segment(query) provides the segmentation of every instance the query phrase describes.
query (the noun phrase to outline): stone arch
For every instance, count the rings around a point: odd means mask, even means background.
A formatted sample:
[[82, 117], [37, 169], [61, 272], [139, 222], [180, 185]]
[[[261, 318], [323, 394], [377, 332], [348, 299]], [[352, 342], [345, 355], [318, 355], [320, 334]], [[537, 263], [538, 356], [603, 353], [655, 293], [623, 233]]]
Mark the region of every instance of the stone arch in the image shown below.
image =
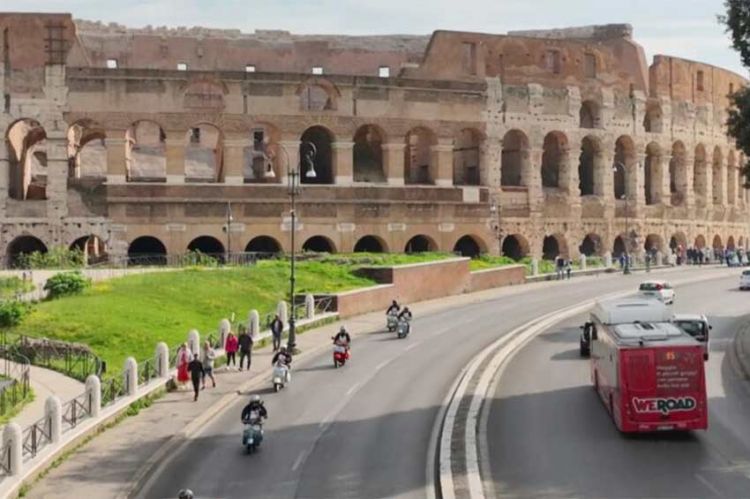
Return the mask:
[[562, 132], [555, 131], [547, 134], [544, 139], [541, 171], [542, 181], [542, 186], [546, 188], [558, 188], [562, 187], [563, 179], [566, 174], [566, 156], [568, 147], [567, 138]]
[[743, 236], [739, 236], [737, 243], [739, 249], [740, 248], [744, 248], [744, 240]]
[[481, 133], [475, 129], [471, 128], [467, 128], [460, 131], [454, 139], [453, 160], [453, 181], [454, 185], [480, 185], [480, 150], [482, 139]]
[[593, 233], [588, 233], [584, 238], [579, 248], [579, 252], [584, 255], [588, 257], [597, 256], [602, 256], [605, 250], [601, 237], [597, 234]]
[[382, 238], [372, 235], [365, 235], [356, 242], [353, 251], [356, 252], [382, 253], [388, 251], [386, 243]]
[[83, 236], [76, 239], [71, 243], [70, 248], [72, 250], [79, 250], [84, 254], [85, 260], [88, 264], [104, 261], [107, 259], [105, 242], [99, 237], [93, 234], [91, 235]]
[[726, 248], [728, 250], [735, 250], [736, 246], [734, 237], [730, 235], [727, 239]]
[[22, 255], [29, 255], [36, 252], [41, 253], [47, 253], [48, 251], [47, 246], [38, 238], [28, 234], [26, 235], [21, 235], [13, 239], [7, 246], [7, 259], [9, 267], [18, 267], [21, 262], [19, 260]]
[[126, 165], [127, 181], [134, 182], [166, 181], [166, 134], [159, 124], [150, 120], [141, 120], [133, 123], [126, 132]]
[[436, 144], [436, 137], [432, 130], [425, 127], [415, 127], [406, 134], [405, 140], [406, 144], [405, 153], [404, 172], [406, 184], [429, 184], [433, 183], [431, 172], [433, 163], [432, 146]]
[[382, 145], [385, 140], [385, 133], [380, 127], [368, 124], [358, 128], [354, 136], [353, 155], [353, 179], [357, 182], [375, 182], [382, 183], [386, 182], [385, 173], [383, 167], [383, 154]]
[[518, 261], [528, 256], [530, 249], [528, 241], [521, 234], [512, 234], [504, 237], [502, 244], [502, 255], [512, 259]]
[[663, 252], [663, 241], [661, 236], [657, 234], [647, 234], [644, 244], [644, 248], [647, 252], [655, 250]]
[[187, 246], [187, 251], [195, 251], [214, 258], [220, 261], [224, 261], [225, 257], [225, 248], [221, 241], [212, 236], [200, 236], [193, 239]]
[[[333, 133], [328, 129], [322, 126], [317, 125], [307, 129], [301, 136], [301, 141], [299, 151], [299, 155], [301, 168], [300, 175], [301, 173], [300, 182], [308, 184], [331, 184], [334, 182], [332, 144], [335, 139]], [[312, 162], [315, 174], [314, 176], [308, 176], [308, 169], [305, 158], [311, 155], [313, 153]], [[313, 144], [312, 148], [309, 144]]]
[[526, 185], [525, 172], [527, 164], [529, 160], [529, 141], [527, 136], [522, 131], [514, 129], [507, 132], [504, 137], [502, 143], [501, 176], [501, 186], [519, 186]]
[[82, 119], [73, 123], [68, 129], [67, 137], [68, 171], [69, 177], [74, 178], [90, 177], [95, 178], [106, 178], [107, 166], [106, 132], [100, 124], [90, 119]]
[[404, 251], [406, 253], [417, 253], [437, 251], [437, 245], [433, 239], [428, 236], [421, 234], [412, 237], [406, 244]]
[[688, 247], [686, 235], [682, 232], [676, 232], [670, 237], [669, 248], [674, 251], [678, 251], [678, 249], [684, 250]]
[[688, 180], [687, 177], [686, 151], [684, 144], [680, 141], [676, 141], [673, 145], [672, 150], [672, 157], [670, 161], [669, 168], [671, 203], [672, 206], [679, 206], [684, 205], [686, 201]]
[[274, 183], [286, 181], [282, 177], [289, 152], [280, 145], [281, 132], [275, 125], [263, 122], [255, 123], [250, 132], [251, 145], [243, 148], [243, 183]]
[[167, 251], [165, 245], [158, 238], [151, 236], [142, 236], [131, 241], [128, 247], [128, 256], [129, 264], [140, 265], [166, 265], [167, 261]]
[[723, 244], [721, 236], [718, 234], [716, 234], [713, 239], [712, 243], [712, 247], [714, 250], [719, 249], [723, 249]]
[[658, 143], [654, 142], [647, 145], [644, 167], [644, 185], [645, 205], [651, 205], [662, 203], [662, 157], [661, 148]]
[[20, 200], [41, 200], [46, 199], [47, 175], [46, 131], [38, 121], [31, 119], [25, 118], [16, 121], [8, 129], [6, 135], [6, 145], [8, 153], [9, 167], [8, 179], [9, 183], [8, 195], [13, 199]]
[[579, 127], [585, 129], [589, 129], [600, 128], [600, 106], [596, 101], [588, 99], [582, 102], [579, 114]]
[[618, 235], [613, 241], [613, 245], [612, 254], [614, 258], [618, 258], [626, 253], [627, 248], [626, 247], [625, 239], [622, 235]]
[[613, 169], [614, 183], [614, 193], [615, 199], [621, 199], [626, 196], [631, 200], [634, 196], [635, 192], [634, 185], [635, 176], [633, 170], [636, 166], [637, 158], [636, 156], [635, 145], [631, 137], [624, 135], [618, 138], [615, 144], [615, 152]]
[[568, 251], [566, 239], [563, 234], [552, 234], [547, 236], [543, 239], [542, 252], [544, 260], [554, 260], [559, 256], [564, 258], [568, 258]]
[[662, 133], [663, 127], [662, 110], [658, 102], [652, 101], [647, 103], [643, 124], [645, 133]]
[[727, 155], [726, 175], [727, 195], [727, 205], [734, 205], [737, 197], [737, 185], [735, 178], [737, 169], [734, 150], [730, 149]]
[[328, 238], [324, 236], [317, 235], [309, 238], [303, 243], [302, 247], [302, 251], [308, 252], [327, 253], [335, 253], [336, 249], [334, 243]]
[[604, 194], [603, 183], [603, 179], [604, 159], [603, 150], [600, 140], [594, 136], [586, 136], [582, 141], [578, 170], [579, 176], [579, 188], [581, 196], [594, 195], [600, 196]]
[[190, 182], [222, 182], [224, 177], [223, 166], [223, 135], [221, 130], [213, 124], [202, 122], [191, 126], [185, 136], [184, 167], [185, 181]]
[[481, 240], [471, 235], [464, 235], [457, 240], [453, 248], [454, 253], [457, 253], [464, 257], [474, 258], [485, 252], [486, 250]]
[[300, 110], [317, 112], [324, 111], [336, 110], [337, 104], [337, 99], [340, 95], [335, 85], [327, 79], [319, 78], [310, 79], [299, 86], [297, 90], [300, 104]]
[[697, 204], [704, 206], [707, 200], [708, 186], [708, 174], [706, 150], [704, 145], [700, 143], [695, 146], [694, 159], [693, 186], [696, 197]]
[[255, 237], [248, 242], [245, 248], [245, 252], [252, 253], [277, 254], [282, 252], [281, 244], [274, 238], [269, 236], [262, 235]]
[[706, 241], [705, 237], [701, 234], [700, 234], [695, 237], [694, 243], [694, 247], [697, 249], [702, 249], [706, 247]]
[[716, 146], [714, 149], [712, 163], [712, 187], [713, 201], [714, 205], [724, 205], [724, 177], [722, 173], [723, 166], [723, 155], [720, 147]]

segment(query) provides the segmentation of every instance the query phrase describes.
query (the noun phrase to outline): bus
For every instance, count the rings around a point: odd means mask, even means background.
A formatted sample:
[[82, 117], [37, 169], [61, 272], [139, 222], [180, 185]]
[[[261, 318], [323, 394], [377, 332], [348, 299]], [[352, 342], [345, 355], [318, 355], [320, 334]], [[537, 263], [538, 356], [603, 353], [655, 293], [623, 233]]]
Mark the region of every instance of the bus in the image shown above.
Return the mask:
[[664, 304], [654, 300], [630, 299], [596, 303], [588, 325], [591, 339], [590, 358], [592, 384], [620, 432], [646, 432], [708, 429], [708, 410], [703, 355], [703, 347], [700, 342], [670, 322], [672, 314]]

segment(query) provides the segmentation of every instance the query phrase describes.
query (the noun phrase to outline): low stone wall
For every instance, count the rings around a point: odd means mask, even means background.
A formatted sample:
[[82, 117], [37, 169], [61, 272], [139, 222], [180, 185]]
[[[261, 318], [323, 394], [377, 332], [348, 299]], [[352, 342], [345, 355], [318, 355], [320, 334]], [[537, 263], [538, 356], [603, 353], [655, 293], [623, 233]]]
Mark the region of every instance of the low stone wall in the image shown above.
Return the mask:
[[470, 272], [470, 278], [468, 292], [475, 292], [500, 287], [512, 285], [522, 284], [526, 283], [525, 266], [521, 265], [508, 266], [478, 271]]
[[386, 284], [336, 294], [336, 309], [340, 317], [342, 318], [355, 316], [381, 309], [385, 310], [390, 303], [396, 296], [396, 290], [394, 284]]

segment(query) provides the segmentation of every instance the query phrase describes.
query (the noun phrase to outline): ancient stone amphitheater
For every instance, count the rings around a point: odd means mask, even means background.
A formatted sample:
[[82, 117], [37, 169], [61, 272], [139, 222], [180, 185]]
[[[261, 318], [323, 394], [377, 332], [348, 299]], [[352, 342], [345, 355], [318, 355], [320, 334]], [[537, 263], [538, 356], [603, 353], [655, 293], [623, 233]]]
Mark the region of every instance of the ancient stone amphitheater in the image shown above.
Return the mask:
[[73, 20], [69, 14], [7, 14], [0, 14], [0, 92], [5, 97], [0, 122], [6, 141], [0, 152], [0, 253], [10, 265], [20, 252], [78, 245], [94, 256], [181, 255], [191, 248], [214, 254], [290, 250], [287, 172], [300, 166], [302, 183], [298, 198], [298, 248], [314, 251], [459, 251], [466, 255], [501, 252], [514, 258], [617, 254], [694, 247], [730, 248], [748, 245], [748, 197], [738, 168], [745, 162], [725, 133], [727, 95], [747, 82], [742, 77], [711, 65], [660, 55], [649, 66], [628, 25], [611, 25], [502, 35], [438, 31], [429, 36], [299, 36], [280, 31], [241, 32], [203, 29], [130, 28]]

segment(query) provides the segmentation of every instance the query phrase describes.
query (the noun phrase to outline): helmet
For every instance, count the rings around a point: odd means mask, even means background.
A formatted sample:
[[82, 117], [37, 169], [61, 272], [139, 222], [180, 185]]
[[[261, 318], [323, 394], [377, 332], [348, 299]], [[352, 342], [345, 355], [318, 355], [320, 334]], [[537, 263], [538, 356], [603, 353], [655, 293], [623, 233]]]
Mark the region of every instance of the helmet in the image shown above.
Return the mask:
[[339, 332], [341, 333], [345, 333], [347, 332], [345, 327], [342, 325]]
[[179, 491], [178, 495], [178, 499], [192, 499], [195, 497], [194, 496], [193, 492], [189, 489], [183, 489]]
[[282, 346], [284, 345], [280, 346], [279, 351], [282, 352], [286, 352], [286, 346]]
[[251, 402], [259, 402], [260, 400], [260, 396], [257, 394], [253, 394], [251, 397]]

